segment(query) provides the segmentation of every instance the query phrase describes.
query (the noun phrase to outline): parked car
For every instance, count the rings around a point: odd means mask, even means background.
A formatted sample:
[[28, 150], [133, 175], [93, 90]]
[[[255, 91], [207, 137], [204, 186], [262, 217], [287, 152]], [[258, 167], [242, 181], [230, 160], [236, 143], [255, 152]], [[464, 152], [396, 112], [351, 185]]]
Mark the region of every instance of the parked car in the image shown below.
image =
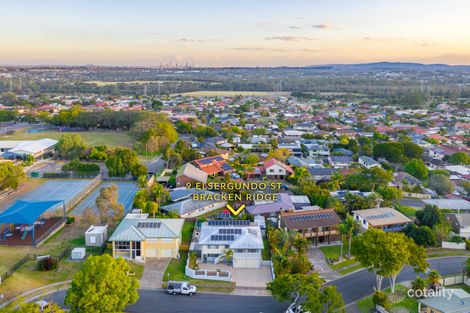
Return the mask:
[[192, 285], [188, 282], [180, 281], [170, 281], [167, 288], [167, 292], [172, 295], [180, 294], [192, 296], [196, 293], [197, 289], [196, 287]]

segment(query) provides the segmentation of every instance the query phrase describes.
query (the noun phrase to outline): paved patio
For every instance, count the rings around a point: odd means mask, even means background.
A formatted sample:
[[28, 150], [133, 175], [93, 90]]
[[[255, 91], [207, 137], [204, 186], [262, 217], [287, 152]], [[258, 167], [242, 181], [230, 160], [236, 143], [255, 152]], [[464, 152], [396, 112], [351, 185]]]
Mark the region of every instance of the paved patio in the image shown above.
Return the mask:
[[163, 276], [167, 267], [171, 260], [170, 258], [159, 259], [155, 258], [146, 258], [143, 276], [140, 281], [140, 289], [157, 289], [162, 288], [162, 282]]
[[271, 270], [269, 266], [263, 266], [260, 268], [234, 268], [223, 263], [214, 264], [210, 263], [199, 263], [200, 270], [201, 269], [218, 270], [216, 269], [231, 271], [233, 281], [235, 282], [237, 287], [266, 288], [266, 284], [272, 281]]

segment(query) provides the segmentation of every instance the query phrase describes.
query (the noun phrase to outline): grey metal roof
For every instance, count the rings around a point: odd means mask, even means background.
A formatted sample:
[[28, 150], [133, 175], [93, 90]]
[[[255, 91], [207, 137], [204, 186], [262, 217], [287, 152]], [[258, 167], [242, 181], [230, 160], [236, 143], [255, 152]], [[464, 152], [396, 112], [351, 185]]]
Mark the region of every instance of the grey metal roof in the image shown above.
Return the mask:
[[[182, 227], [183, 227], [184, 219], [136, 219], [124, 218], [120, 223], [108, 241], [142, 241], [146, 239], [169, 238], [180, 238]], [[144, 223], [142, 222], [159, 223], [159, 227], [139, 227], [139, 223]]]

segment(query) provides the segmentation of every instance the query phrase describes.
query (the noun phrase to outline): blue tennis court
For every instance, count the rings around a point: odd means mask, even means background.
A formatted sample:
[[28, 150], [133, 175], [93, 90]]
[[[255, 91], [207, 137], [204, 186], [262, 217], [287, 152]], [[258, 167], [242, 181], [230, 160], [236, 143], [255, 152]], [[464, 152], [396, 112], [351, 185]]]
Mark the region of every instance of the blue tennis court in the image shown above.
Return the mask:
[[[92, 181], [93, 180], [52, 180], [46, 182], [42, 185], [26, 194], [21, 200], [38, 201], [43, 201], [58, 200], [65, 201], [66, 206], [78, 195], [86, 190]], [[48, 210], [51, 212], [55, 210], [58, 206], [58, 205]]]
[[97, 188], [84, 199], [80, 202], [78, 206], [70, 213], [73, 215], [81, 215], [86, 208], [90, 207], [94, 209], [98, 214], [98, 211], [95, 202], [100, 192], [101, 188], [109, 186], [115, 184], [118, 188], [118, 202], [122, 204], [124, 207], [125, 212], [129, 212], [132, 208], [134, 197], [139, 187], [133, 182], [124, 182], [104, 182], [97, 186]]

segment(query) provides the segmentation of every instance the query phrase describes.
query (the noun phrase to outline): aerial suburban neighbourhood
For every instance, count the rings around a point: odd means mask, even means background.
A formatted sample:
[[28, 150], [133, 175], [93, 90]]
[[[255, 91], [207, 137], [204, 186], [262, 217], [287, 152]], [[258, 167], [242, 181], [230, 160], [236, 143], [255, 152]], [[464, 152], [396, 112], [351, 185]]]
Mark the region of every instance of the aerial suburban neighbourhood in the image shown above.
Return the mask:
[[468, 1], [399, 1], [394, 4], [381, 0], [352, 3], [305, 1], [274, 3], [266, 1], [219, 3], [128, 1], [69, 2], [24, 0], [1, 3], [0, 44], [0, 313], [117, 313], [122, 312], [273, 313], [470, 313], [470, 64], [470, 48], [464, 32], [470, 28]]

